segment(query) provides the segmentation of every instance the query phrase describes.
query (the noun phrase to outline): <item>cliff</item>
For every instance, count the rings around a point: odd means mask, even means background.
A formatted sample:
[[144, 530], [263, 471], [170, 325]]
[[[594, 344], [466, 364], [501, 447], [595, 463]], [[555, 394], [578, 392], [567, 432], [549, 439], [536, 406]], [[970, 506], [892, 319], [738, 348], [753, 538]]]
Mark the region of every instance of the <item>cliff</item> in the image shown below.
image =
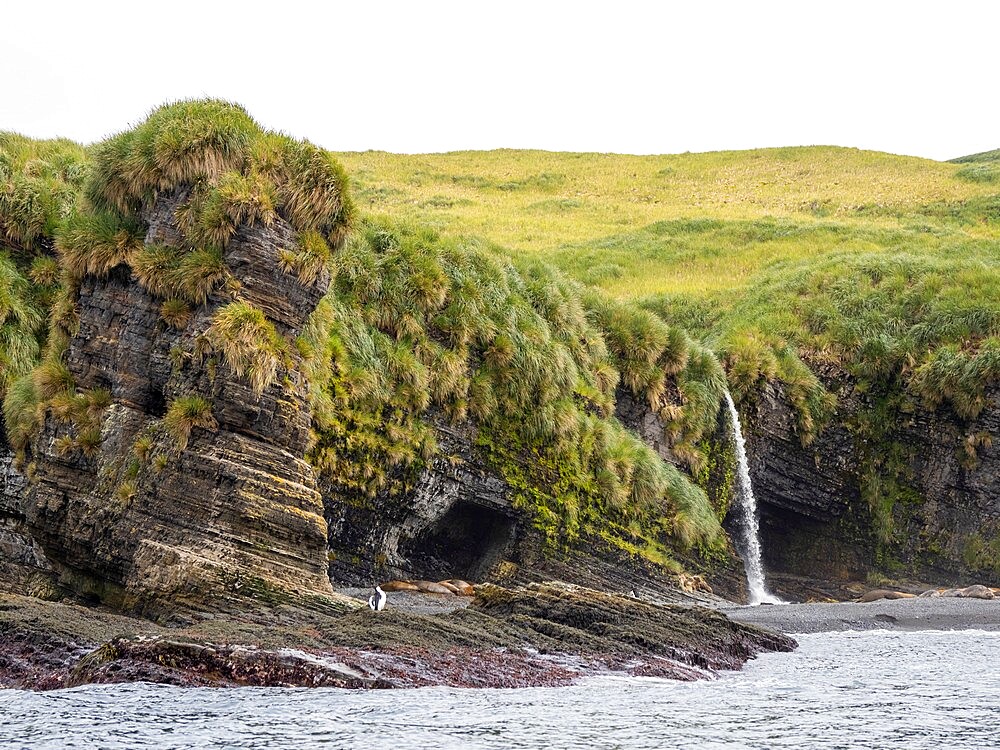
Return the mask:
[[838, 397], [838, 408], [830, 423], [809, 446], [803, 446], [795, 430], [794, 409], [781, 386], [768, 386], [745, 412], [751, 472], [761, 506], [763, 548], [771, 570], [841, 581], [862, 580], [869, 576], [904, 577], [959, 584], [1000, 582], [1000, 503], [1000, 454], [991, 437], [1000, 429], [999, 392], [995, 386], [986, 389], [985, 406], [974, 418], [962, 417], [946, 405], [932, 410], [912, 399], [888, 399], [903, 408], [878, 409], [887, 399], [857, 388], [857, 381], [843, 371], [826, 368], [823, 381]]
[[[324, 267], [309, 276], [300, 272], [307, 246], [339, 242], [348, 214], [342, 174], [317, 148], [262, 132], [241, 109], [217, 102], [196, 102], [159, 109], [140, 127], [101, 145], [95, 154], [87, 202], [68, 220], [56, 240], [65, 276], [42, 363], [12, 386], [6, 423], [17, 425], [28, 484], [8, 474], [5, 494], [25, 494], [18, 512], [9, 514], [40, 548], [67, 590], [124, 608], [154, 612], [269, 592], [332, 596], [326, 565], [326, 528], [315, 472], [303, 459], [312, 425], [307, 387], [294, 341], [330, 282]], [[312, 188], [317, 207], [303, 208], [300, 192]]]
[[[37, 578], [53, 596], [63, 592], [149, 614], [223, 606], [233, 597], [332, 596], [329, 580], [366, 584], [377, 578], [462, 576], [476, 580], [536, 581], [552, 575], [618, 591], [644, 587], [668, 598], [677, 591], [677, 574], [706, 552], [730, 557], [714, 506], [693, 474], [710, 452], [697, 442], [713, 428], [725, 375], [711, 354], [654, 315], [585, 290], [541, 264], [510, 264], [476, 242], [453, 241], [428, 230], [383, 220], [354, 221], [343, 172], [325, 151], [260, 129], [241, 108], [224, 102], [196, 101], [163, 106], [137, 127], [96, 145], [73, 173], [53, 167], [49, 182], [30, 184], [40, 194], [60, 195], [40, 234], [11, 201], [0, 206], [11, 255], [2, 280], [18, 295], [12, 315], [33, 346], [16, 372], [6, 372], [3, 531], [11, 578]], [[18, 150], [18, 181], [48, 152], [36, 142], [10, 137]], [[627, 429], [619, 402], [654, 415], [643, 439]]]
[[[978, 259], [978, 235], [953, 261], [976, 292], [968, 304], [945, 285], [945, 260], [843, 255], [773, 266], [756, 286], [710, 302], [666, 295], [635, 305], [576, 282], [546, 263], [395, 217], [355, 215], [340, 164], [320, 148], [261, 129], [239, 106], [198, 100], [161, 107], [139, 126], [90, 148], [0, 134], [0, 349], [5, 422], [0, 462], [0, 577], [8, 588], [52, 596], [66, 593], [145, 613], [222, 608], [248, 594], [259, 600], [335, 598], [330, 583], [368, 585], [377, 579], [457, 577], [515, 585], [554, 579], [669, 601], [705, 576], [718, 593], [740, 598], [743, 575], [726, 530], [734, 525], [731, 435], [720, 401], [730, 387], [744, 412], [753, 474], [762, 505], [765, 555], [772, 570], [842, 579], [906, 575], [977, 580], [998, 571], [996, 487], [996, 350], [991, 334], [992, 277]], [[668, 220], [592, 246], [594, 253], [695, 241], [718, 247], [784, 241], [785, 223]], [[978, 194], [954, 216], [991, 227], [993, 204]]]

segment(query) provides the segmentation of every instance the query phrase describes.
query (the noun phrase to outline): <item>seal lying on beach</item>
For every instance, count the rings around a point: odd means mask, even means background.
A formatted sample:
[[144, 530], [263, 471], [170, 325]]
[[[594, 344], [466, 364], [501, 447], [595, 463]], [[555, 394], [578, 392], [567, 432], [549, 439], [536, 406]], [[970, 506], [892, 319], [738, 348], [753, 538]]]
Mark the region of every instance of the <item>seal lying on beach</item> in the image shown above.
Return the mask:
[[976, 584], [964, 588], [948, 589], [931, 589], [921, 593], [919, 598], [942, 597], [973, 598], [991, 600], [997, 598], [996, 591], [983, 585]]
[[449, 584], [456, 589], [456, 594], [462, 596], [475, 596], [475, 591], [473, 585], [461, 579], [448, 579], [450, 580], [440, 582], [443, 584]]
[[856, 602], [863, 603], [868, 603], [884, 599], [890, 600], [897, 599], [916, 598], [914, 594], [907, 593], [889, 590], [874, 590], [868, 592], [860, 597]]
[[404, 591], [409, 592], [419, 592], [441, 594], [448, 594], [471, 597], [476, 595], [473, 585], [461, 579], [447, 579], [436, 583], [422, 580], [412, 581], [393, 580], [381, 584], [382, 590], [388, 592]]
[[449, 588], [439, 583], [421, 580], [417, 580], [412, 582], [421, 591], [426, 593], [447, 594], [453, 594], [454, 592]]
[[382, 590], [387, 592], [408, 591], [419, 591], [419, 587], [410, 582], [397, 580], [393, 580], [381, 584]]
[[995, 595], [991, 589], [983, 585], [976, 584], [963, 588], [949, 589], [940, 592], [940, 596], [945, 597], [971, 598], [984, 599], [994, 599]]

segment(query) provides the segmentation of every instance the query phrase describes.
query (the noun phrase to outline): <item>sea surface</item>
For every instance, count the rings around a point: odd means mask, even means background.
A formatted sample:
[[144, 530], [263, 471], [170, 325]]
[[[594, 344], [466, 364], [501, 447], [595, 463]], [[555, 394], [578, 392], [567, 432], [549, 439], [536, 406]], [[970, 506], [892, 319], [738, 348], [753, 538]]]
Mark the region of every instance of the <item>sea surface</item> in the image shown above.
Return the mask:
[[716, 680], [691, 683], [625, 678], [598, 678], [567, 688], [488, 690], [428, 688], [412, 690], [358, 692], [327, 689], [185, 689], [145, 684], [88, 687], [44, 693], [0, 691], [0, 748], [370, 748], [657, 748], [903, 748], [907, 750], [1000, 747], [1000, 632], [908, 632], [869, 631], [804, 635], [795, 653], [763, 655], [738, 673], [726, 673]]

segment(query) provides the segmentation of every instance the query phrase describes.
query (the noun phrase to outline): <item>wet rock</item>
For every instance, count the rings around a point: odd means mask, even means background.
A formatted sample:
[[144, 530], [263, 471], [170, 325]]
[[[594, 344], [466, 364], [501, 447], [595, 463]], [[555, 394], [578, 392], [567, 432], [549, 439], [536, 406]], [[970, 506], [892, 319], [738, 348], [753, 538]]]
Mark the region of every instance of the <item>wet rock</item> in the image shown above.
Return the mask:
[[737, 624], [716, 611], [700, 607], [664, 606], [562, 584], [535, 584], [522, 588], [508, 589], [486, 584], [477, 588], [477, 597], [469, 610], [507, 621], [558, 642], [560, 650], [637, 658], [667, 658], [692, 667], [712, 670], [737, 669], [747, 660], [764, 651], [790, 651], [796, 646], [794, 640], [771, 632]]
[[160, 639], [140, 641], [118, 638], [102, 645], [82, 658], [74, 667], [65, 682], [67, 688], [83, 684], [143, 681], [188, 686], [255, 686], [300, 687], [378, 688], [393, 687], [388, 681], [370, 677], [333, 660], [289, 650], [273, 651], [237, 646], [215, 645]]
[[800, 443], [791, 401], [780, 385], [770, 384], [743, 407], [751, 474], [761, 511], [761, 535], [766, 564], [771, 570], [831, 580], [863, 580], [870, 571], [882, 572], [879, 560], [888, 555], [912, 577], [963, 584], [993, 573], [989, 559], [976, 560], [976, 549], [985, 549], [1000, 533], [1000, 442], [969, 439], [1000, 432], [1000, 386], [987, 387], [986, 407], [975, 420], [961, 419], [946, 405], [931, 411], [917, 404], [887, 427], [891, 440], [903, 450], [902, 480], [916, 501], [896, 504], [893, 511], [894, 541], [880, 552], [870, 508], [860, 492], [863, 456], [874, 449], [860, 433], [852, 434], [850, 427], [862, 412], [872, 408], [848, 374], [829, 365], [815, 367], [826, 387], [838, 397], [837, 411], [827, 427], [806, 448]]
[[40, 546], [36, 543], [27, 526], [24, 503], [28, 482], [26, 477], [16, 468], [13, 453], [7, 443], [0, 418], [0, 591], [11, 591], [46, 597], [56, 593], [52, 568]]
[[561, 584], [539, 584], [511, 589], [485, 584], [470, 607], [432, 616], [390, 607], [378, 613], [364, 608], [343, 613], [316, 605], [279, 605], [198, 615], [166, 626], [101, 610], [0, 594], [0, 687], [47, 689], [93, 682], [153, 681], [179, 685], [254, 685], [371, 687], [444, 685], [474, 687], [518, 687], [568, 684], [581, 677], [612, 672], [691, 680], [710, 676], [718, 669], [736, 669], [762, 651], [794, 649], [793, 639], [732, 621], [715, 611], [699, 608], [659, 605]]
[[[615, 391], [615, 416], [625, 426], [634, 432], [665, 461], [684, 471], [688, 468], [674, 452], [671, 440], [671, 432], [662, 418], [651, 409], [647, 401], [636, 396], [628, 387], [621, 385]], [[668, 382], [668, 393], [664, 395], [669, 401], [679, 406], [682, 402], [673, 380], [671, 378]]]

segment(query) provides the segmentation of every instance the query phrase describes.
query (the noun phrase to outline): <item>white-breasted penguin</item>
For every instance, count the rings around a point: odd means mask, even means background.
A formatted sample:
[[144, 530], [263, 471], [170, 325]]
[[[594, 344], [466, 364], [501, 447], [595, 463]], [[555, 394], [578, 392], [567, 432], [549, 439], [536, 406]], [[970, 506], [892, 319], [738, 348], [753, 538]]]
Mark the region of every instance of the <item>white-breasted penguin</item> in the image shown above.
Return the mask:
[[373, 595], [369, 597], [368, 604], [373, 611], [381, 611], [385, 608], [387, 600], [386, 592], [383, 591], [380, 586], [376, 585]]

